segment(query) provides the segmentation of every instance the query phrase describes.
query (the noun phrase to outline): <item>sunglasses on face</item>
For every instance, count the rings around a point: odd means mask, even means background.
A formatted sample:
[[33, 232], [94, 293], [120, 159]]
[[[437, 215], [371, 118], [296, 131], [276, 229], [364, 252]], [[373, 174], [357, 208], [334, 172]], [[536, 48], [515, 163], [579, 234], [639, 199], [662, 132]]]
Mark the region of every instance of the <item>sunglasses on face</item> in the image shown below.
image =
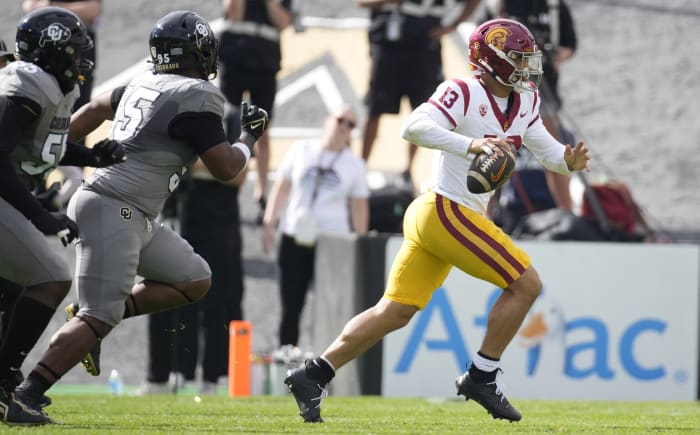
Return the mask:
[[342, 117], [336, 117], [336, 120], [339, 125], [343, 125], [344, 124], [350, 128], [351, 129], [353, 129], [356, 125], [355, 121]]

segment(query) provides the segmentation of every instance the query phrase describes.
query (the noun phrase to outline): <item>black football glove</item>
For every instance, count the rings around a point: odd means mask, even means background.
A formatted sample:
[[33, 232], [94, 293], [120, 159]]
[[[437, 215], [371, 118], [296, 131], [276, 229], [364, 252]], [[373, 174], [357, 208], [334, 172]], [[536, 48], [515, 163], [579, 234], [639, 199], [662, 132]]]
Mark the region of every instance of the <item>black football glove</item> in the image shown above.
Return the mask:
[[104, 139], [94, 144], [95, 145], [91, 148], [90, 155], [90, 160], [89, 165], [97, 168], [109, 166], [116, 163], [120, 163], [126, 161], [126, 156], [122, 144], [118, 141], [110, 139]]
[[257, 140], [261, 137], [268, 125], [268, 120], [269, 120], [267, 112], [263, 109], [259, 108], [255, 105], [250, 105], [245, 101], [241, 103], [241, 112], [240, 116], [241, 124], [241, 130], [250, 134]]
[[41, 204], [43, 208], [49, 211], [54, 212], [59, 210], [60, 206], [57, 202], [56, 199], [61, 187], [61, 182], [54, 182], [48, 187], [46, 191], [36, 194], [35, 197]]
[[55, 235], [59, 237], [63, 245], [66, 246], [79, 236], [78, 225], [72, 220], [62, 213], [55, 212], [51, 213], [45, 212], [41, 212], [31, 220], [36, 228], [44, 234], [49, 235]]

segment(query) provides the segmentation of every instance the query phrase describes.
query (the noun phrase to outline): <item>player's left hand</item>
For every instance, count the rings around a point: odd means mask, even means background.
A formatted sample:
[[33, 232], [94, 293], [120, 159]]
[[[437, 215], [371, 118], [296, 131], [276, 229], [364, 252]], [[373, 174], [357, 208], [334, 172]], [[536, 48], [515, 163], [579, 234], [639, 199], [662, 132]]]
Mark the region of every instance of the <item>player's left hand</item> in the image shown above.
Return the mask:
[[564, 155], [564, 159], [569, 170], [572, 171], [589, 170], [588, 161], [590, 160], [589, 149], [585, 146], [583, 141], [581, 141], [573, 148], [567, 143]]
[[124, 162], [126, 158], [125, 152], [120, 142], [112, 139], [104, 139], [96, 143], [95, 143], [91, 150], [91, 162], [90, 166], [97, 167], [97, 168], [109, 166], [116, 163]]

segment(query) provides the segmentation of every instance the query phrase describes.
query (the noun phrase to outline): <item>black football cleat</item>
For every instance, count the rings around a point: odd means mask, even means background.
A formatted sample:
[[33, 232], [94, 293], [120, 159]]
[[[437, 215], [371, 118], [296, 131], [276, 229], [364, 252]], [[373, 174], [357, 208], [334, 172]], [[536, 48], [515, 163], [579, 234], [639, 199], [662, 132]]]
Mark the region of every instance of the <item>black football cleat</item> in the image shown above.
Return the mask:
[[[0, 379], [0, 390], [4, 390], [8, 394], [13, 392], [24, 380], [24, 376], [20, 370], [12, 370], [13, 374], [9, 377], [4, 379]], [[50, 398], [43, 394], [39, 403], [39, 407], [44, 408], [50, 406], [52, 402]]]
[[[101, 344], [101, 339], [98, 338], [98, 340], [88, 353], [81, 361], [81, 363], [87, 372], [93, 376], [99, 376], [101, 372], [100, 362]], [[66, 321], [68, 321], [75, 317], [79, 310], [79, 306], [78, 303], [72, 303], [66, 306], [64, 310], [66, 314]]]
[[464, 396], [467, 401], [471, 399], [477, 402], [483, 407], [496, 419], [505, 419], [512, 422], [521, 420], [522, 416], [509, 402], [501, 390], [496, 381], [491, 382], [477, 383], [473, 381], [467, 372], [456, 379], [457, 394]]
[[328, 394], [327, 389], [317, 381], [311, 379], [306, 375], [305, 366], [293, 370], [289, 370], [286, 379], [283, 381], [287, 384], [290, 391], [294, 396], [304, 422], [315, 423], [322, 423], [321, 412], [321, 402]]
[[18, 392], [7, 392], [2, 388], [0, 388], [0, 421], [11, 426], [37, 426], [52, 423], [51, 419], [41, 410], [40, 403], [42, 396], [40, 396], [36, 400], [30, 400], [26, 404], [20, 390], [20, 395], [18, 398]]

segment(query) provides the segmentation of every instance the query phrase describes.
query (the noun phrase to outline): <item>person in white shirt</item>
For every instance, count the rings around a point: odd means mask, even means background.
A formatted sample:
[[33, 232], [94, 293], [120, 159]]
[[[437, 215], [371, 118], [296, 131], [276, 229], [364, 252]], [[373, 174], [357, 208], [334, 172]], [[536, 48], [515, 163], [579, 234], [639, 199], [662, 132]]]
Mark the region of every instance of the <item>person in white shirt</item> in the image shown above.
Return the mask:
[[263, 221], [263, 249], [266, 254], [274, 247], [277, 223], [280, 235], [278, 255], [280, 293], [282, 305], [282, 317], [279, 329], [279, 344], [296, 346], [299, 338], [299, 323], [306, 295], [314, 275], [315, 241], [320, 233], [349, 233], [366, 234], [369, 220], [368, 189], [365, 162], [350, 149], [351, 132], [357, 123], [356, 113], [349, 105], [343, 105], [326, 118], [322, 137], [318, 140], [302, 140], [295, 143], [286, 154], [277, 173], [277, 179], [271, 190]]
[[495, 418], [519, 421], [522, 415], [509, 403], [496, 379], [501, 357], [541, 290], [542, 284], [529, 256], [486, 216], [487, 206], [493, 191], [475, 195], [467, 190], [466, 177], [473, 155], [483, 152], [503, 154], [503, 148], [527, 146], [546, 168], [563, 174], [588, 168], [589, 151], [581, 141], [573, 147], [559, 143], [543, 126], [539, 113], [540, 100], [537, 91], [542, 72], [540, 51], [530, 31], [519, 22], [496, 18], [477, 27], [470, 37], [470, 64], [475, 74], [469, 78], [448, 80], [439, 85], [429, 100], [418, 107], [404, 120], [402, 136], [416, 145], [435, 150], [431, 189], [415, 199], [404, 214], [404, 241], [393, 262], [384, 295], [377, 304], [351, 319], [337, 338], [322, 354], [289, 374], [285, 381], [294, 395], [302, 417], [309, 422], [320, 422], [321, 400], [325, 394], [325, 386], [334, 376], [336, 370], [364, 352], [388, 333], [406, 325], [417, 312], [428, 304], [434, 290], [441, 285], [453, 266], [504, 289], [490, 312], [485, 337], [467, 372], [457, 379], [457, 393], [482, 405]]

